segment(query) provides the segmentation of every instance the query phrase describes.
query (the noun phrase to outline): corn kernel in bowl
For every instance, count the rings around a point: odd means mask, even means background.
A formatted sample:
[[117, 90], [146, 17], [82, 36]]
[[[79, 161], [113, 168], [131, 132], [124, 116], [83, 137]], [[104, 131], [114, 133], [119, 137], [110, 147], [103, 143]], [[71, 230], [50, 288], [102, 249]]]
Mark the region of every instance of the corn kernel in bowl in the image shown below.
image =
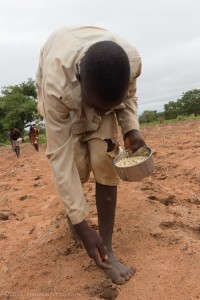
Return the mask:
[[114, 164], [118, 167], [130, 167], [138, 164], [146, 160], [147, 158], [148, 157], [144, 156], [139, 155], [141, 156], [137, 155], [139, 156], [125, 157], [122, 158]]

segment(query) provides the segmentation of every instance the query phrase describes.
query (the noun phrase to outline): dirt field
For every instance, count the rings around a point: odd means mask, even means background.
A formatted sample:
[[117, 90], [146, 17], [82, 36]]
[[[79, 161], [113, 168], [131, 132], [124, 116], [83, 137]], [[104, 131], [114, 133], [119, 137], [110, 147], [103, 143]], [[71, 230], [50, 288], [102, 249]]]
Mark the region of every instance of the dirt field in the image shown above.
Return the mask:
[[[153, 148], [156, 169], [152, 176], [139, 182], [123, 183], [119, 188], [117, 214], [113, 240], [115, 252], [120, 259], [136, 268], [136, 273], [132, 279], [123, 286], [116, 286], [109, 281], [102, 270], [98, 269], [88, 257], [84, 249], [77, 248], [71, 238], [63, 206], [55, 188], [49, 163], [45, 155], [45, 145], [41, 146], [38, 154], [30, 144], [23, 144], [21, 148], [21, 156], [17, 159], [9, 146], [0, 148], [0, 250], [1, 254], [0, 269], [0, 299], [69, 299], [88, 300], [97, 299], [142, 300], [186, 300], [200, 299], [200, 121], [180, 121], [175, 123], [143, 127], [141, 132], [148, 145]], [[85, 186], [85, 191], [91, 210], [88, 220], [92, 227], [97, 229], [97, 222], [94, 202], [95, 194], [92, 176], [90, 180]]]

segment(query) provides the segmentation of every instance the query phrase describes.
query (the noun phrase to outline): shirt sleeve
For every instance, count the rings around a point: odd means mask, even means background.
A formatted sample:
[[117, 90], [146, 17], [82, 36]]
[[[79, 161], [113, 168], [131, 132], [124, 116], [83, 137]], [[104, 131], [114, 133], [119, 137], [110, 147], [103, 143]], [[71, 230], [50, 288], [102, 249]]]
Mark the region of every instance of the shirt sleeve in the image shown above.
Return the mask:
[[137, 78], [141, 73], [141, 61], [140, 57], [137, 57], [137, 59], [132, 61], [131, 64], [131, 80], [127, 96], [125, 100], [123, 102], [123, 106], [121, 109], [117, 110], [116, 111], [118, 122], [122, 130], [123, 135], [127, 132], [133, 129], [139, 130], [139, 124], [137, 112], [138, 110], [138, 99], [136, 95], [136, 90], [137, 90], [136, 86], [136, 82]]
[[37, 109], [39, 114], [43, 117], [44, 117], [43, 102], [42, 87], [41, 89], [42, 83], [42, 65], [43, 53], [44, 49], [42, 48], [40, 52], [39, 64], [37, 69], [36, 76], [36, 82], [37, 98], [38, 102], [37, 105]]
[[84, 193], [74, 158], [73, 135], [71, 129], [71, 121], [69, 111], [67, 107], [67, 100], [65, 106], [60, 100], [59, 90], [51, 79], [43, 82], [45, 86], [43, 103], [44, 107], [44, 113], [47, 142], [47, 147], [46, 154], [50, 161], [58, 192], [64, 204], [67, 213], [72, 223], [73, 224], [77, 224], [83, 221], [86, 217], [88, 213], [88, 208]]

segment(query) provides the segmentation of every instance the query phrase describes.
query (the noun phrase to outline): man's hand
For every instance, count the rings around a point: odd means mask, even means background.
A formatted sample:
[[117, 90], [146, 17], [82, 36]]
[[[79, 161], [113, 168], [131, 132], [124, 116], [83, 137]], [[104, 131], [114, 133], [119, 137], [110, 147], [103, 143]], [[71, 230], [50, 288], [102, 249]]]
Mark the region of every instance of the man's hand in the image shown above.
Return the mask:
[[124, 136], [124, 143], [125, 149], [130, 149], [129, 154], [131, 154], [138, 150], [141, 147], [146, 146], [146, 144], [142, 137], [141, 136], [139, 132], [139, 131], [134, 129], [127, 132]]
[[90, 228], [85, 220], [80, 223], [75, 225], [74, 226], [77, 233], [80, 237], [87, 252], [90, 258], [92, 258], [95, 262], [98, 267], [105, 269], [111, 269], [110, 265], [106, 263], [107, 258], [108, 259], [106, 247], [105, 246], [102, 239], [100, 237], [94, 230]]

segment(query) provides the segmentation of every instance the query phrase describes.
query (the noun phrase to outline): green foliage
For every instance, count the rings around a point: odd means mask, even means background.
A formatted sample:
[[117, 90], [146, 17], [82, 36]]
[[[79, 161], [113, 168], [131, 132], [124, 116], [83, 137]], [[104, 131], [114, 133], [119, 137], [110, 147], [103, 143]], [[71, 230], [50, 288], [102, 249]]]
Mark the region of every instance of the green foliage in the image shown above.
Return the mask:
[[[39, 143], [46, 143], [45, 128], [39, 123], [42, 119], [37, 110], [37, 99], [36, 86], [34, 81], [30, 78], [27, 81], [20, 84], [11, 86], [3, 87], [1, 92], [0, 101], [0, 145], [4, 145], [9, 143], [8, 135], [10, 128], [15, 127], [19, 128], [23, 132], [25, 127], [29, 127], [32, 122], [34, 121], [39, 130]], [[183, 120], [187, 118], [191, 115], [198, 116], [200, 115], [200, 89], [194, 89], [182, 94], [182, 98], [175, 101], [170, 101], [164, 105], [164, 112], [157, 113], [157, 111], [145, 110], [139, 118], [140, 123], [161, 123], [167, 120]]]
[[200, 90], [196, 89], [192, 90], [191, 90], [185, 93], [183, 93], [183, 95], [181, 99], [181, 103], [183, 108], [184, 113], [187, 115], [194, 114], [195, 116], [200, 115]]
[[174, 101], [170, 101], [169, 103], [164, 105], [164, 111], [166, 119], [170, 119], [177, 118], [177, 116], [188, 116], [192, 114], [195, 114], [193, 115], [198, 116], [200, 113], [200, 90], [196, 89], [192, 90], [191, 90], [185, 93], [183, 93], [182, 98], [177, 100], [176, 102]]
[[164, 123], [165, 119], [164, 117], [158, 117], [157, 120], [159, 124]]
[[181, 121], [182, 120], [186, 120], [187, 118], [187, 117], [182, 115], [178, 115], [176, 118], [176, 120]]
[[182, 97], [176, 101], [170, 101], [166, 104], [164, 106], [164, 112], [159, 113], [155, 111], [151, 111], [147, 110], [143, 112], [141, 116], [139, 118], [140, 123], [153, 123], [158, 121], [160, 123], [164, 122], [166, 120], [183, 120], [187, 118], [192, 115], [196, 116], [200, 116], [200, 90], [198, 89], [192, 89], [194, 90], [190, 90], [185, 93], [183, 93]]
[[1, 92], [3, 96], [0, 96], [0, 142], [5, 142], [8, 138], [10, 128], [15, 127], [19, 128], [23, 132], [25, 125], [37, 119], [42, 119], [37, 112], [37, 108], [36, 89], [35, 83], [32, 79], [28, 79], [28, 81], [18, 85], [3, 87]]
[[167, 104], [164, 105], [164, 115], [166, 119], [174, 119], [179, 115], [182, 113], [182, 106], [180, 100], [176, 101], [178, 102], [171, 101]]
[[43, 132], [42, 134], [39, 134], [39, 136], [38, 140], [39, 144], [43, 144], [46, 143], [46, 136]]
[[157, 111], [145, 110], [141, 116], [139, 118], [140, 123], [149, 123], [155, 121], [157, 118]]

